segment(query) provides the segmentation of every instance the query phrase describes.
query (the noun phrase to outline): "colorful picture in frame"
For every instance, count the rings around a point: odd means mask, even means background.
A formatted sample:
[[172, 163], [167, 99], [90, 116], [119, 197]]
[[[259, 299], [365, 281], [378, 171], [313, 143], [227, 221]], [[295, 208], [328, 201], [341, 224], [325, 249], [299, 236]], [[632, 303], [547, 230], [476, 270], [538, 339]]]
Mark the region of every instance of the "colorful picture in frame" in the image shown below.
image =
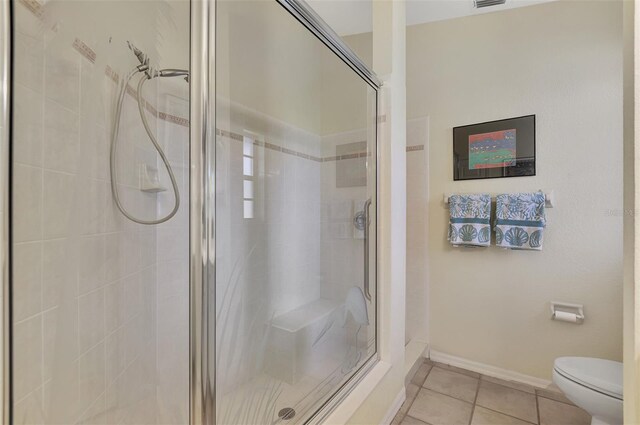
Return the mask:
[[469, 169], [495, 168], [509, 167], [516, 165], [516, 141], [517, 129], [510, 129], [508, 130], [501, 130], [493, 132], [469, 135]]
[[535, 175], [535, 115], [524, 116], [457, 127], [453, 128], [453, 156], [454, 180], [462, 180], [507, 177], [530, 176]]

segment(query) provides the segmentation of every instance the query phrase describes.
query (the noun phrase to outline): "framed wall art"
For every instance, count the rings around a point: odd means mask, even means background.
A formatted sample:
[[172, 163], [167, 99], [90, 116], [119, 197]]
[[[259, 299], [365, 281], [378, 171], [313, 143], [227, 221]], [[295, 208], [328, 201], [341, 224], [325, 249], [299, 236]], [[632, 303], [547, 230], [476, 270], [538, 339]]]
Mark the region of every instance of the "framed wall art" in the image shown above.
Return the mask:
[[534, 176], [536, 172], [535, 143], [535, 115], [524, 116], [457, 127], [453, 128], [453, 158], [454, 180], [461, 180], [529, 176]]

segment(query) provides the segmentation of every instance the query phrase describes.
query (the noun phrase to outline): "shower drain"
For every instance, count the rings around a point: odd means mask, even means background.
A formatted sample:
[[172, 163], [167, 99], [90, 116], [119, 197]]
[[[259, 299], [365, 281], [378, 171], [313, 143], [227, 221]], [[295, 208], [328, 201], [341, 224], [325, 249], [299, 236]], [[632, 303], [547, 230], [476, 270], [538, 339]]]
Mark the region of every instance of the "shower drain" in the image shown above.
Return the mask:
[[279, 418], [283, 420], [288, 420], [292, 419], [296, 415], [296, 411], [292, 408], [291, 407], [287, 407], [282, 409], [278, 412], [278, 414]]

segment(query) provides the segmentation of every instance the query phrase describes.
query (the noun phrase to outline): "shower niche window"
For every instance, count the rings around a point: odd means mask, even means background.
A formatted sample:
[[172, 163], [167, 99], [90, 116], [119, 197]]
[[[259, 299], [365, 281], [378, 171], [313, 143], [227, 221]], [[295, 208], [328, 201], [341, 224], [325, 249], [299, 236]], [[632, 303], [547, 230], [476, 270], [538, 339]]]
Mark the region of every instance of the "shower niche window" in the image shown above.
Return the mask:
[[255, 201], [254, 196], [255, 171], [254, 166], [254, 140], [245, 136], [243, 139], [243, 173], [244, 177], [243, 184], [243, 199], [244, 213], [243, 215], [245, 219], [250, 219], [254, 218]]

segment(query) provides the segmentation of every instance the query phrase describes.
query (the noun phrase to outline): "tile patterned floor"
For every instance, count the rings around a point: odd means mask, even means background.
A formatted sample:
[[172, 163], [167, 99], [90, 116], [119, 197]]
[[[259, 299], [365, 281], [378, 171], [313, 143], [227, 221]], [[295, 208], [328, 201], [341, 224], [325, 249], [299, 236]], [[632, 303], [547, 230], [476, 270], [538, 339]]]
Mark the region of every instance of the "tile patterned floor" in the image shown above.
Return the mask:
[[575, 406], [559, 392], [534, 388], [525, 384], [501, 380], [447, 365], [425, 360], [413, 377], [406, 390], [407, 398], [391, 425], [589, 425], [592, 419], [585, 411]]

